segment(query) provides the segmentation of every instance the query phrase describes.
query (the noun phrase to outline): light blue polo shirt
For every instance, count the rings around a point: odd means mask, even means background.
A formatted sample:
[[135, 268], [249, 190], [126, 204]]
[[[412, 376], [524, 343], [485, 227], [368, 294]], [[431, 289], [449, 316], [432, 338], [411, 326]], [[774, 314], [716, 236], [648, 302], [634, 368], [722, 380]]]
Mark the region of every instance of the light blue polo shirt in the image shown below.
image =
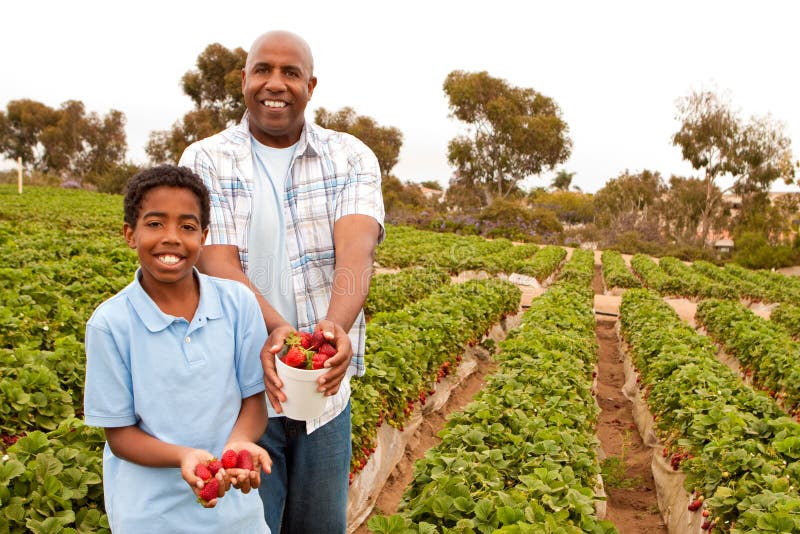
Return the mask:
[[[203, 449], [219, 457], [238, 416], [242, 400], [265, 390], [259, 353], [266, 339], [264, 322], [254, 294], [239, 282], [211, 277], [195, 272], [200, 282], [199, 305], [191, 322], [163, 313], [140, 285], [140, 268], [131, 284], [97, 308], [87, 323], [85, 341], [87, 358], [84, 407], [86, 424], [101, 427], [139, 426], [145, 432], [165, 442]], [[210, 533], [227, 532], [268, 533], [258, 492], [243, 493], [231, 488], [212, 510], [203, 508], [176, 468], [156, 468], [144, 467], [115, 457], [106, 443], [103, 463], [104, 497], [112, 531], [116, 534], [151, 532], [176, 532]]]

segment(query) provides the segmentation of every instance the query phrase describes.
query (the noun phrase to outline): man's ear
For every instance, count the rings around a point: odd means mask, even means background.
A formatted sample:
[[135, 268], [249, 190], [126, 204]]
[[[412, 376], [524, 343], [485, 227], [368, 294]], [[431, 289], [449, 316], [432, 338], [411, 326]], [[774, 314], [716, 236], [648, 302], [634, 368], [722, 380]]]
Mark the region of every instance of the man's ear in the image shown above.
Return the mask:
[[313, 94], [313, 92], [317, 84], [317, 79], [315, 76], [311, 76], [308, 82], [308, 92], [309, 100], [310, 100]]
[[129, 248], [136, 249], [136, 242], [134, 232], [134, 228], [127, 223], [123, 223], [123, 234], [125, 239], [128, 244]]

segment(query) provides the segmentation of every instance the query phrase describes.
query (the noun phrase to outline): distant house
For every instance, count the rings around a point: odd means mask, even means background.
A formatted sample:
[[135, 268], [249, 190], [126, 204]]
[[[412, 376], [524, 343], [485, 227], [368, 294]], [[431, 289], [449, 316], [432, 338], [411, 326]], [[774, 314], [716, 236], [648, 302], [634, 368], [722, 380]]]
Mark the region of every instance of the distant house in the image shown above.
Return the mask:
[[444, 191], [430, 188], [424, 186], [420, 186], [420, 189], [425, 198], [429, 199], [433, 198], [440, 202], [443, 201]]
[[727, 238], [723, 238], [715, 241], [714, 243], [714, 247], [717, 252], [727, 254], [732, 252], [734, 247], [734, 240]]

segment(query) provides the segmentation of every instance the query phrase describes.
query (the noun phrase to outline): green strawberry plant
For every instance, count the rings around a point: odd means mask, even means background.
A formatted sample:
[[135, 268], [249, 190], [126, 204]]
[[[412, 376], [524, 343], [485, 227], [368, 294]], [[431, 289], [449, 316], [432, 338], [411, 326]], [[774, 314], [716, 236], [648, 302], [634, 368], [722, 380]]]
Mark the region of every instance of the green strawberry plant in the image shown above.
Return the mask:
[[608, 289], [616, 287], [624, 289], [641, 287], [641, 281], [628, 269], [620, 252], [611, 249], [602, 251], [601, 258], [603, 277]]
[[785, 409], [800, 420], [800, 346], [783, 327], [760, 317], [736, 301], [706, 300], [698, 305], [696, 316], [699, 322], [708, 332], [728, 353], [737, 358], [743, 367], [743, 375], [752, 376], [754, 385], [778, 400]]
[[713, 529], [723, 532], [752, 532], [742, 526], [765, 524], [780, 520], [785, 509], [797, 501], [800, 478], [800, 424], [794, 421], [768, 396], [745, 385], [739, 377], [716, 359], [716, 348], [712, 342], [681, 321], [672, 309], [650, 290], [630, 290], [621, 298], [621, 332], [640, 378], [640, 387], [656, 422], [656, 429], [665, 446], [663, 452], [673, 466], [686, 474], [686, 490], [705, 496], [704, 504], [718, 520]]
[[398, 515], [373, 517], [368, 524], [372, 531], [384, 533], [467, 532], [617, 532], [611, 523], [597, 520], [595, 509], [599, 467], [596, 455], [597, 443], [594, 430], [598, 409], [592, 397], [591, 385], [597, 350], [592, 309], [592, 294], [586, 285], [591, 279], [592, 265], [585, 254], [579, 252], [565, 268], [572, 278], [583, 279], [583, 284], [567, 281], [557, 283], [535, 301], [523, 317], [523, 323], [500, 344], [498, 372], [487, 378], [487, 385], [461, 413], [452, 414], [445, 429], [439, 434], [443, 441], [415, 464], [413, 481], [406, 491]]

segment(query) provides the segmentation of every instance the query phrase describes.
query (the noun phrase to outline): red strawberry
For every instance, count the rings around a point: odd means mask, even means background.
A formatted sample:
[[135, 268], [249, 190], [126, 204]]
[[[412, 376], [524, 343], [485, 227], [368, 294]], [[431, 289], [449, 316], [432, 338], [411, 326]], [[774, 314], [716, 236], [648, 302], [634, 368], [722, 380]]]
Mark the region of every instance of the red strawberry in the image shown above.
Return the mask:
[[222, 465], [225, 469], [236, 468], [238, 464], [238, 456], [237, 452], [229, 449], [224, 452], [221, 458]]
[[201, 504], [206, 504], [210, 501], [218, 497], [219, 483], [214, 477], [207, 482], [201, 490], [197, 501], [203, 503]]
[[303, 349], [297, 346], [290, 348], [286, 355], [284, 356], [283, 361], [288, 366], [297, 368], [302, 369], [306, 368], [306, 362], [307, 360], [306, 355]]
[[322, 331], [323, 330], [315, 330], [312, 335], [311, 340], [311, 344], [308, 348], [314, 349], [318, 349], [322, 344], [326, 343], [326, 340]]
[[239, 452], [238, 457], [238, 468], [243, 469], [250, 470], [250, 471], [254, 470], [254, 465], [251, 453], [244, 449]]
[[300, 340], [300, 345], [307, 349], [311, 348], [313, 341], [313, 337], [311, 333], [305, 332], [299, 332]]
[[222, 468], [222, 464], [219, 459], [213, 458], [212, 460], [208, 462], [207, 466], [213, 477], [214, 476], [215, 476], [218, 471]]
[[326, 342], [321, 345], [318, 350], [318, 353], [323, 354], [327, 357], [331, 357], [336, 354], [337, 350], [334, 346]]
[[328, 357], [320, 352], [315, 353], [312, 359], [312, 369], [317, 370], [324, 368], [324, 362], [327, 361]]
[[695, 511], [699, 509], [701, 507], [704, 500], [704, 498], [702, 495], [696, 499], [689, 504], [688, 506], [688, 510], [691, 511]]
[[201, 463], [196, 465], [195, 471], [195, 475], [202, 479], [203, 481], [207, 481], [209, 479], [213, 476], [207, 465]]

